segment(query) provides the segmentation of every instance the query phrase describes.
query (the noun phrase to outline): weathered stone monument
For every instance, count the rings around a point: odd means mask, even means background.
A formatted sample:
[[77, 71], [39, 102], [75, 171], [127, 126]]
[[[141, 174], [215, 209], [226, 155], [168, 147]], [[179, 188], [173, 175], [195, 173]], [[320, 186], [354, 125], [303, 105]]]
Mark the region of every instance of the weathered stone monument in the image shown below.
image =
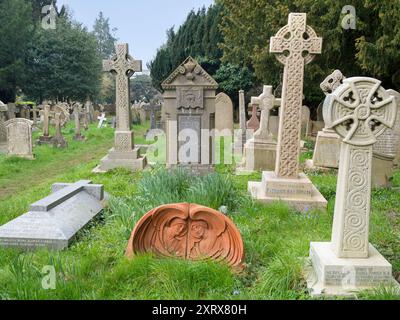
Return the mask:
[[249, 121], [247, 121], [246, 126], [248, 130], [253, 130], [254, 132], [258, 130], [260, 127], [260, 121], [257, 116], [259, 108], [259, 100], [252, 96], [250, 106], [252, 109], [251, 117]]
[[152, 210], [141, 219], [136, 226], [129, 241], [126, 253], [127, 257], [132, 257], [136, 254], [141, 253], [151, 252], [161, 257], [176, 258], [191, 260], [204, 260], [211, 259], [220, 261], [224, 261], [234, 268], [241, 268], [244, 261], [244, 248], [242, 239], [239, 231], [232, 221], [223, 214], [213, 209], [193, 204], [186, 203], [165, 205]]
[[388, 128], [392, 128], [396, 118], [396, 105], [393, 97], [388, 94], [381, 86], [381, 82], [375, 79], [362, 77], [348, 79], [325, 100], [324, 108], [326, 125], [336, 131], [343, 140], [341, 148], [341, 159], [338, 179], [332, 236], [332, 241], [328, 243], [311, 243], [310, 255], [315, 275], [311, 274], [309, 280], [309, 286], [312, 290], [312, 294], [342, 295], [351, 294], [357, 291], [383, 285], [395, 284], [392, 274], [392, 266], [369, 242], [369, 234], [371, 199], [371, 179], [373, 147], [379, 137]]
[[117, 124], [115, 136], [114, 148], [110, 150], [108, 155], [101, 160], [101, 164], [93, 171], [98, 172], [105, 172], [120, 167], [126, 168], [130, 170], [140, 170], [145, 168], [146, 164], [146, 157], [140, 157], [139, 148], [135, 147], [134, 142], [134, 134], [131, 128], [130, 91], [129, 86], [130, 82], [130, 78], [135, 72], [142, 71], [142, 62], [139, 60], [135, 60], [129, 55], [128, 44], [118, 44], [116, 47], [116, 55], [110, 60], [103, 61], [103, 70], [107, 72], [113, 72], [116, 76], [116, 119]]
[[216, 132], [219, 137], [232, 137], [234, 133], [233, 112], [233, 105], [232, 101], [229, 96], [221, 92], [216, 97], [216, 112], [215, 119], [216, 123], [215, 126]]
[[91, 181], [80, 181], [74, 184], [64, 183], [58, 183], [53, 185], [51, 195], [31, 205], [29, 212], [0, 227], [0, 246], [16, 248], [27, 250], [34, 250], [44, 248], [56, 250], [61, 250], [68, 247], [73, 239], [77, 232], [83, 228], [103, 210], [104, 189], [102, 185], [97, 185], [91, 184]]
[[147, 104], [142, 106], [143, 110], [144, 110], [150, 113], [150, 130], [160, 129], [158, 128], [157, 127], [157, 113], [160, 113], [162, 108], [162, 106], [158, 104]]
[[253, 99], [259, 106], [261, 110], [261, 116], [260, 127], [254, 134], [253, 138], [247, 141], [245, 145], [243, 169], [245, 171], [263, 171], [272, 170], [275, 168], [276, 160], [277, 141], [269, 129], [270, 116], [271, 110], [280, 105], [282, 99], [276, 99], [274, 95], [272, 86], [264, 86], [262, 94], [258, 97]]
[[[306, 165], [310, 168], [330, 168], [337, 169], [339, 166], [339, 159], [340, 153], [341, 139], [339, 135], [331, 129], [325, 127], [322, 131], [318, 132], [313, 158], [312, 160], [308, 160]], [[330, 75], [321, 83], [320, 87], [324, 94], [328, 95], [335, 91], [343, 82], [345, 78], [339, 70], [336, 70]], [[324, 113], [323, 106], [321, 109], [322, 113]]]
[[49, 133], [49, 129], [51, 112], [51, 106], [46, 101], [43, 105], [43, 109], [39, 112], [40, 115], [43, 119], [42, 123], [43, 127], [43, 135], [39, 137], [38, 143], [39, 145], [44, 144], [49, 144], [52, 138]]
[[263, 173], [262, 182], [249, 182], [249, 190], [254, 198], [266, 202], [281, 200], [300, 211], [306, 211], [316, 208], [326, 208], [327, 202], [305, 174], [299, 172], [301, 115], [303, 96], [304, 66], [312, 61], [316, 54], [321, 53], [322, 45], [322, 38], [319, 38], [311, 27], [306, 25], [306, 13], [290, 13], [289, 18], [289, 23], [279, 31], [275, 37], [271, 38], [270, 52], [277, 54], [277, 59], [285, 65], [279, 131], [275, 172], [267, 171]]
[[234, 152], [240, 156], [242, 156], [244, 148], [244, 144], [246, 143], [247, 139], [247, 128], [246, 126], [247, 120], [245, 102], [245, 95], [244, 90], [240, 90], [239, 93], [239, 130], [236, 131], [234, 141], [235, 139], [234, 148]]
[[15, 156], [30, 159], [34, 159], [33, 151], [32, 134], [32, 128], [33, 122], [27, 119], [21, 118], [13, 118], [4, 123], [7, 131], [7, 155], [11, 156]]
[[192, 57], [188, 57], [162, 84], [164, 90], [164, 105], [166, 117], [167, 161], [167, 167], [185, 167], [195, 173], [206, 173], [213, 170], [214, 167], [212, 162], [214, 158], [215, 147], [212, 143], [212, 132], [215, 127], [215, 107], [216, 91], [218, 84]]
[[54, 115], [55, 131], [55, 136], [53, 137], [52, 138], [50, 142], [53, 146], [53, 147], [60, 148], [64, 148], [68, 147], [68, 143], [67, 142], [63, 136], [62, 131], [62, 113], [58, 112], [57, 111]]
[[301, 137], [304, 138], [308, 137], [310, 135], [311, 131], [311, 124], [312, 126], [311, 119], [311, 114], [310, 110], [307, 106], [303, 106], [302, 109], [301, 116], [302, 114], [301, 123], [302, 121], [301, 130]]
[[75, 104], [74, 107], [73, 111], [74, 117], [75, 127], [75, 131], [74, 140], [79, 141], [84, 141], [86, 140], [85, 136], [82, 135], [81, 130], [81, 120], [80, 122], [81, 116], [81, 109], [79, 104]]

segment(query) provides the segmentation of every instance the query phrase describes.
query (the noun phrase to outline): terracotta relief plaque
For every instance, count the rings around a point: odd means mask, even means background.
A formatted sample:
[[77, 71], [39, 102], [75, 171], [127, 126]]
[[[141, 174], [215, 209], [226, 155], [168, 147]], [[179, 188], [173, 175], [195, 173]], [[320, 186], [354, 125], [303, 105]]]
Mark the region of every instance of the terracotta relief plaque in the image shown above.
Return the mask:
[[226, 262], [233, 267], [240, 268], [244, 260], [244, 251], [243, 242], [240, 233], [231, 220], [221, 213], [213, 209], [194, 204], [183, 203], [166, 205], [154, 209], [148, 213], [139, 221], [134, 230], [130, 239], [126, 253], [127, 257], [132, 257], [138, 253], [142, 253], [151, 252], [161, 257], [171, 257], [189, 260], [201, 260], [208, 259], [221, 260]]

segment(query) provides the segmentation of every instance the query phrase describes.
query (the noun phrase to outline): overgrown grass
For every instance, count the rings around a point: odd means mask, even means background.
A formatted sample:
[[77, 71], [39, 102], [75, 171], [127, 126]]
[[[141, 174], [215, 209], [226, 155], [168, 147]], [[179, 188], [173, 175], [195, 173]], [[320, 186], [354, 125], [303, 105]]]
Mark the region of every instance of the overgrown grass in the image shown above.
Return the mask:
[[[328, 213], [298, 214], [280, 202], [264, 205], [253, 201], [247, 194], [247, 182], [261, 180], [260, 172], [250, 176], [235, 176], [233, 166], [217, 166], [217, 173], [208, 176], [194, 178], [184, 171], [168, 171], [160, 167], [140, 173], [133, 174], [121, 168], [103, 175], [97, 175], [90, 173], [103, 153], [97, 158], [87, 160], [86, 156], [106, 141], [112, 141], [112, 134], [92, 128], [94, 134], [106, 135], [85, 143], [77, 145], [74, 156], [78, 161], [68, 165], [59, 166], [57, 174], [46, 176], [43, 168], [56, 166], [59, 161], [67, 163], [68, 152], [53, 150], [47, 146], [38, 152], [38, 162], [26, 162], [36, 169], [18, 170], [18, 166], [8, 168], [15, 173], [0, 169], [10, 183], [15, 183], [12, 174], [24, 176], [31, 184], [0, 199], [0, 225], [5, 223], [27, 211], [29, 204], [48, 195], [52, 182], [73, 182], [80, 179], [89, 179], [104, 185], [111, 198], [102, 216], [80, 232], [71, 246], [62, 252], [49, 252], [45, 250], [29, 253], [11, 249], [0, 249], [0, 299], [241, 299], [310, 299], [306, 289], [303, 272], [311, 241], [330, 241], [336, 186], [336, 173], [310, 173], [311, 179], [329, 201]], [[128, 240], [135, 224], [150, 209], [163, 204], [178, 202], [194, 202], [217, 209], [222, 206], [228, 206], [228, 214], [240, 230], [245, 244], [246, 268], [241, 274], [233, 273], [226, 265], [215, 262], [194, 262], [156, 258], [150, 255], [139, 256], [130, 261], [124, 255]], [[373, 192], [371, 223], [371, 241], [393, 265], [395, 272], [400, 272], [400, 193], [391, 189], [380, 189]], [[57, 283], [55, 291], [42, 289], [43, 266], [55, 266]], [[358, 295], [360, 299], [400, 299], [398, 295], [388, 290], [378, 289]], [[44, 176], [40, 184], [36, 184], [33, 178], [37, 171]], [[400, 171], [394, 177], [394, 187], [400, 186]], [[42, 159], [42, 155], [53, 152], [52, 156]], [[11, 160], [0, 159], [1, 166]]]

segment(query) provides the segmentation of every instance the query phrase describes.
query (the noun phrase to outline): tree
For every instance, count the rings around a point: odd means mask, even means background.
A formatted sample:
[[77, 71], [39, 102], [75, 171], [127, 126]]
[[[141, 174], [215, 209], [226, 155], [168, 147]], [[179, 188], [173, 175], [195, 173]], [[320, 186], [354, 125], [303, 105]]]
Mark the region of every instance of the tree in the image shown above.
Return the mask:
[[340, 69], [347, 77], [360, 75], [376, 77], [382, 80], [385, 86], [400, 89], [400, 83], [395, 83], [396, 75], [400, 78], [400, 26], [400, 1], [387, 1], [353, 0], [352, 5], [357, 9], [357, 30], [346, 30], [342, 28], [341, 23], [344, 17], [341, 10], [349, 2], [344, 0], [333, 1], [329, 0], [283, 0], [278, 2], [271, 0], [216, 0], [223, 8], [221, 28], [225, 41], [220, 45], [224, 52], [223, 61], [254, 68], [257, 79], [263, 83], [277, 86], [280, 82], [283, 66], [277, 62], [274, 56], [269, 53], [269, 45], [270, 37], [276, 34], [279, 29], [287, 24], [287, 20], [289, 12], [306, 12], [308, 24], [312, 26], [319, 36], [324, 38], [323, 52], [315, 61], [306, 67], [305, 80], [305, 90], [306, 102], [315, 108], [324, 97], [318, 85], [325, 77], [335, 69]]
[[64, 18], [59, 18], [57, 24], [56, 30], [38, 28], [32, 41], [28, 49], [28, 54], [26, 66], [26, 73], [30, 81], [25, 85], [24, 92], [30, 97], [41, 101], [44, 99], [55, 99], [63, 101], [70, 100], [84, 100], [89, 96], [93, 98], [97, 96], [100, 90], [101, 76], [101, 60], [98, 54], [96, 38], [79, 24], [71, 22]]
[[33, 25], [31, 22], [31, 14], [32, 10], [30, 4], [23, 0], [2, 0], [0, 3], [0, 99], [5, 103], [15, 101], [17, 88], [23, 86], [24, 82], [25, 64], [25, 57], [28, 44], [33, 32]]
[[109, 18], [105, 18], [102, 12], [100, 12], [98, 17], [95, 21], [93, 29], [93, 33], [97, 40], [99, 53], [103, 59], [109, 59], [113, 55], [115, 48], [115, 44], [117, 40], [112, 34], [118, 30], [114, 27], [110, 32]]
[[160, 94], [152, 85], [152, 81], [150, 76], [143, 74], [142, 75], [138, 75], [131, 79], [130, 84], [131, 84], [130, 88], [131, 92], [131, 100], [134, 101], [139, 101], [150, 102]]

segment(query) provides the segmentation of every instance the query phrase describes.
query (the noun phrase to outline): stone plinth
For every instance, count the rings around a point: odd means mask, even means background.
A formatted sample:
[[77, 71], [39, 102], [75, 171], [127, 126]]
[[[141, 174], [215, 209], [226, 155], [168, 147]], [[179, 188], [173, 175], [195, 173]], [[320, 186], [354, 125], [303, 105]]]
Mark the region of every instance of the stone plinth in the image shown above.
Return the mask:
[[256, 141], [254, 139], [250, 139], [245, 145], [244, 150], [244, 158], [245, 162], [244, 167], [239, 170], [248, 171], [267, 171], [275, 169], [276, 159], [276, 151], [277, 143], [272, 141], [268, 142]]
[[354, 295], [357, 291], [371, 289], [380, 285], [394, 285], [400, 289], [399, 285], [394, 279], [392, 275], [392, 266], [370, 243], [369, 248], [369, 257], [365, 259], [345, 258], [338, 258], [332, 250], [331, 243], [327, 242], [315, 242], [311, 243], [310, 254], [310, 259], [314, 268], [309, 268], [307, 275], [307, 279], [308, 287], [312, 296], [327, 295], [342, 295], [340, 296]]
[[263, 172], [262, 182], [249, 182], [249, 191], [254, 199], [267, 203], [269, 203], [280, 200], [286, 203], [290, 206], [301, 212], [318, 209], [322, 209], [325, 210], [327, 206], [327, 201], [304, 173], [301, 173], [298, 178], [278, 178], [275, 173], [270, 171], [271, 172]]
[[118, 168], [126, 168], [133, 171], [142, 170], [147, 166], [147, 161], [145, 157], [141, 158], [139, 152], [140, 148], [139, 147], [129, 151], [119, 151], [114, 149], [114, 148], [110, 150], [108, 155], [107, 155], [101, 160], [101, 164], [93, 171], [96, 173], [104, 173], [111, 170]]
[[393, 175], [395, 157], [393, 156], [381, 154], [374, 152], [372, 160], [372, 187], [377, 188], [382, 187], [380, 188], [390, 187], [391, 183], [391, 179]]
[[329, 168], [338, 169], [339, 165], [339, 160], [341, 143], [341, 139], [339, 135], [331, 130], [325, 129], [318, 133], [315, 150], [313, 158], [312, 163], [314, 167]]

